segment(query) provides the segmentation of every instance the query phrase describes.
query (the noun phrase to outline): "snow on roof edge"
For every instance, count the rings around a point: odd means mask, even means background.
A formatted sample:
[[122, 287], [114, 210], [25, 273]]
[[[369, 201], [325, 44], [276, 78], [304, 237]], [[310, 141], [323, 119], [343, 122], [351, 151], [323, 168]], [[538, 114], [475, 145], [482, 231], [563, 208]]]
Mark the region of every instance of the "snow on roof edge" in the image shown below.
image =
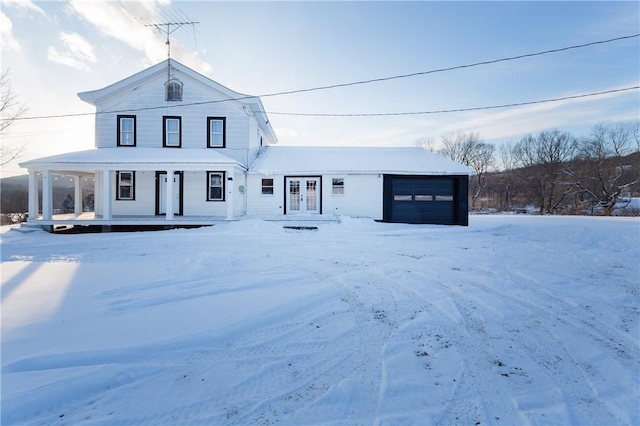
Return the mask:
[[339, 173], [362, 174], [374, 173], [395, 174], [450, 175], [472, 175], [476, 173], [473, 169], [446, 158], [416, 147], [336, 147], [275, 146], [265, 148], [250, 168], [249, 173], [266, 174], [317, 173]]

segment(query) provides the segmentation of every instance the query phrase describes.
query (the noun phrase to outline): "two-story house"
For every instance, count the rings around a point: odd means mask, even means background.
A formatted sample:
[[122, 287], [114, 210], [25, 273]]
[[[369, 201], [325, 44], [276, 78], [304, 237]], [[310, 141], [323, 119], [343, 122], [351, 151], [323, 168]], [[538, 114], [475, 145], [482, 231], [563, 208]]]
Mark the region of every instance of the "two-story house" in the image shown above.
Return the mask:
[[[29, 170], [29, 222], [51, 227], [55, 225], [204, 225], [243, 217], [284, 218], [306, 216], [322, 217], [344, 215], [367, 217], [393, 222], [467, 224], [467, 186], [471, 169], [418, 148], [359, 148], [277, 147], [277, 139], [259, 98], [232, 91], [174, 60], [169, 59], [103, 89], [80, 93], [80, 98], [96, 107], [94, 149], [31, 160], [20, 165]], [[75, 215], [57, 215], [52, 204], [52, 181], [59, 175], [71, 177], [75, 182]], [[94, 180], [94, 213], [82, 213], [82, 192], [80, 180], [87, 177]]]

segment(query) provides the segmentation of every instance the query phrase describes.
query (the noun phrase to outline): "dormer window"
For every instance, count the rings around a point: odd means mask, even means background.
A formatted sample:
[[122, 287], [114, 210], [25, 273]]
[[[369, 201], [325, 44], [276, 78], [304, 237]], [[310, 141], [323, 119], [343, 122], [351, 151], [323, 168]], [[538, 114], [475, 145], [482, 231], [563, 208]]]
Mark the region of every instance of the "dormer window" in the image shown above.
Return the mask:
[[172, 79], [165, 83], [166, 93], [166, 101], [183, 101], [183, 85], [180, 81], [175, 79]]

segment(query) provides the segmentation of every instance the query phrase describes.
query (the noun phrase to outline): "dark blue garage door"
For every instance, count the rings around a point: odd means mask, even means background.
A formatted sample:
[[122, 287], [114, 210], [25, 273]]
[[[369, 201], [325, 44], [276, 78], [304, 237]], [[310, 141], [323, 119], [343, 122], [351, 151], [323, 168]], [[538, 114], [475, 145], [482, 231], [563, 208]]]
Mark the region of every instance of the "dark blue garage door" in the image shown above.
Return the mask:
[[422, 224], [461, 224], [466, 225], [466, 201], [464, 205], [464, 218], [460, 219], [459, 208], [461, 195], [466, 200], [467, 192], [464, 184], [464, 194], [460, 194], [460, 177], [434, 176], [385, 176], [385, 195], [384, 221], [394, 222]]

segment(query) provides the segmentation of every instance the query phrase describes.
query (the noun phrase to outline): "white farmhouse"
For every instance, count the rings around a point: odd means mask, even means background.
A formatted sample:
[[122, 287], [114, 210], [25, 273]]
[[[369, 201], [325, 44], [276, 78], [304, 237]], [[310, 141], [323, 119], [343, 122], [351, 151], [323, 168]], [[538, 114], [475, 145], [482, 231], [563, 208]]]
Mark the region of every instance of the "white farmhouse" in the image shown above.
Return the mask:
[[[366, 217], [390, 222], [468, 224], [468, 179], [471, 169], [418, 148], [362, 148], [292, 147], [276, 146], [277, 139], [259, 98], [235, 92], [170, 59], [102, 89], [78, 94], [80, 98], [96, 107], [95, 149], [30, 160], [20, 165], [29, 171], [29, 222], [50, 229], [57, 225], [159, 225], [166, 226], [205, 225], [247, 217], [284, 220], [291, 218], [330, 218], [343, 215]], [[56, 175], [71, 176], [75, 181], [75, 214], [58, 215], [52, 201], [53, 180]], [[82, 192], [80, 180], [88, 177], [94, 180], [94, 212], [82, 212]]]

